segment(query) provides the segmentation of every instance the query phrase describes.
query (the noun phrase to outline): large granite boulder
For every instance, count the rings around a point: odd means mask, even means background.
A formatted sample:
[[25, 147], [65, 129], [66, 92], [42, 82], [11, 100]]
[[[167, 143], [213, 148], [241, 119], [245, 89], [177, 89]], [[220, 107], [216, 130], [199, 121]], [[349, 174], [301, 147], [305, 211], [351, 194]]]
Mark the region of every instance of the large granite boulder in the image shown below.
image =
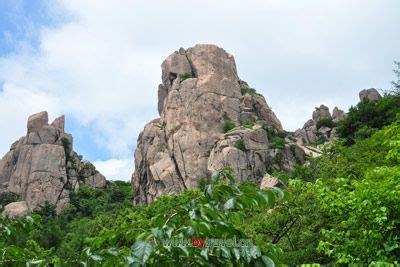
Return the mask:
[[320, 105], [320, 107], [316, 107], [314, 113], [313, 111], [312, 117], [314, 122], [319, 122], [317, 121], [323, 118], [331, 118], [331, 115], [328, 107], [324, 105]]
[[14, 202], [10, 203], [4, 207], [4, 210], [2, 214], [5, 217], [12, 219], [18, 218], [24, 216], [29, 215], [29, 209], [27, 203], [24, 201], [20, 201], [18, 202]]
[[[234, 58], [224, 50], [214, 45], [197, 45], [186, 50], [182, 48], [169, 56], [162, 64], [162, 82], [158, 89], [158, 109], [161, 117], [148, 123], [139, 137], [135, 154], [135, 170], [132, 180], [135, 203], [148, 203], [163, 194], [173, 194], [198, 185], [199, 178], [208, 178], [211, 172], [227, 166], [235, 168], [239, 180], [255, 179], [260, 181], [267, 168], [275, 167], [283, 169], [290, 169], [295, 161], [303, 161], [304, 153], [296, 148], [296, 144], [286, 144], [274, 149], [267, 135], [283, 134], [282, 126], [279, 120], [266, 103], [265, 99], [238, 77]], [[236, 127], [225, 134], [223, 125], [228, 122]]]
[[72, 148], [72, 136], [64, 131], [65, 118], [62, 116], [56, 119], [50, 124], [48, 122], [48, 115], [45, 111], [29, 116], [27, 126], [27, 135], [21, 138], [12, 145], [9, 152], [0, 160], [0, 192], [8, 192], [13, 193], [19, 196], [20, 202], [12, 203], [7, 206], [4, 212], [12, 217], [16, 214], [20, 214], [25, 215], [26, 205], [28, 212], [37, 209], [46, 204], [55, 205], [58, 212], [62, 210], [69, 202], [69, 190], [76, 190], [80, 184], [87, 184], [90, 186], [101, 188], [105, 186], [105, 177], [95, 170], [94, 166], [87, 162], [82, 161], [80, 157]]
[[369, 88], [371, 89], [363, 89], [363, 90], [359, 92], [359, 95], [360, 101], [367, 99], [370, 101], [374, 102], [380, 100], [382, 97], [378, 91], [378, 90], [374, 88]]
[[337, 123], [338, 122], [345, 118], [348, 115], [345, 112], [337, 107], [335, 107], [332, 112], [332, 117], [333, 121]]

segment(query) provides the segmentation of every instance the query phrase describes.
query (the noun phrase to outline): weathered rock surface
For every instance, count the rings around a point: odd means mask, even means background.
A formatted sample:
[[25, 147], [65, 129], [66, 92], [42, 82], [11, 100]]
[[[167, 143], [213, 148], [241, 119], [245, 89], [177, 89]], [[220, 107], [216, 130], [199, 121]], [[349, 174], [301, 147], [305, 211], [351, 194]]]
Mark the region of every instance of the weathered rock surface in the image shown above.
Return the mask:
[[360, 101], [364, 101], [362, 100], [367, 99], [370, 101], [377, 101], [382, 98], [382, 97], [378, 91], [378, 90], [374, 88], [369, 88], [371, 89], [363, 89], [363, 90], [359, 92], [359, 95]]
[[25, 205], [27, 208], [28, 212], [39, 208], [47, 203], [56, 206], [58, 212], [69, 203], [69, 190], [76, 190], [80, 184], [87, 184], [90, 186], [101, 188], [105, 186], [105, 178], [94, 167], [91, 163], [81, 160], [77, 153], [74, 152], [72, 146], [72, 136], [64, 131], [64, 116], [57, 118], [49, 126], [48, 119], [48, 115], [45, 111], [29, 116], [27, 126], [27, 135], [21, 138], [12, 145], [9, 152], [0, 160], [0, 192], [10, 192], [18, 195], [21, 201], [7, 205], [4, 212], [6, 216], [13, 216], [18, 213], [24, 215], [26, 212]]
[[337, 107], [335, 107], [332, 112], [332, 118], [334, 122], [338, 122], [344, 118], [345, 118], [347, 114], [342, 110]]
[[[304, 151], [294, 143], [288, 142], [275, 146], [276, 138], [269, 140], [268, 136], [283, 135], [282, 125], [265, 101], [264, 97], [258, 94], [244, 82], [239, 79], [234, 58], [223, 49], [213, 45], [197, 45], [186, 50], [182, 48], [169, 56], [162, 64], [162, 82], [158, 90], [158, 109], [161, 117], [148, 123], [139, 137], [135, 154], [135, 171], [132, 177], [132, 184], [136, 203], [148, 203], [165, 193], [172, 194], [197, 186], [199, 178], [210, 176], [211, 172], [228, 166], [236, 169], [238, 180], [254, 179], [260, 181], [267, 169], [273, 168], [286, 169], [292, 168], [294, 162], [301, 162], [304, 158]], [[224, 134], [224, 125], [227, 121], [237, 126]]]
[[260, 186], [260, 190], [261, 189], [265, 190], [270, 188], [275, 187], [287, 188], [287, 186], [281, 181], [277, 178], [267, 173], [262, 179]]
[[320, 105], [320, 107], [316, 107], [314, 112], [313, 113], [312, 117], [314, 122], [316, 122], [321, 119], [324, 118], [331, 118], [331, 114], [328, 107], [324, 105]]
[[5, 217], [13, 219], [16, 218], [24, 216], [29, 215], [29, 209], [27, 203], [24, 201], [21, 201], [17, 202], [13, 202], [5, 206], [2, 215]]

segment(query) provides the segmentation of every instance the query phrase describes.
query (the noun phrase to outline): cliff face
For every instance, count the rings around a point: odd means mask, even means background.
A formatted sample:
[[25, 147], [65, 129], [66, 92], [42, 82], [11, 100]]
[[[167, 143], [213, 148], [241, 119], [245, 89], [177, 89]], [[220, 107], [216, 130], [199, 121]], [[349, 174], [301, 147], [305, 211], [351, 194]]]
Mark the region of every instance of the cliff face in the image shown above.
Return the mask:
[[[260, 180], [266, 171], [271, 168], [290, 169], [294, 161], [302, 161], [305, 153], [295, 144], [285, 138], [281, 123], [268, 106], [263, 96], [258, 94], [244, 82], [239, 79], [234, 58], [221, 48], [213, 45], [197, 45], [186, 50], [182, 48], [169, 56], [162, 64], [162, 82], [158, 90], [158, 109], [161, 117], [147, 124], [139, 136], [135, 156], [135, 171], [132, 177], [132, 184], [136, 203], [148, 203], [164, 193], [171, 194], [197, 186], [199, 178], [208, 178], [212, 171], [228, 166], [236, 169], [238, 179], [243, 180], [251, 179]], [[275, 144], [277, 137], [281, 141], [278, 149]]]
[[48, 122], [48, 116], [47, 112], [41, 112], [30, 116], [27, 125], [27, 135], [21, 138], [12, 145], [9, 152], [0, 160], [0, 192], [4, 193], [7, 192], [17, 194], [20, 201], [7, 205], [4, 212], [6, 216], [13, 217], [26, 214], [35, 209], [39, 208], [46, 203], [56, 205], [58, 213], [69, 203], [69, 192], [78, 188], [80, 184], [86, 184], [90, 186], [101, 188], [105, 186], [105, 180], [104, 176], [100, 174], [90, 162], [84, 161], [72, 150], [72, 136], [64, 131], [64, 116], [57, 118], [50, 125]]

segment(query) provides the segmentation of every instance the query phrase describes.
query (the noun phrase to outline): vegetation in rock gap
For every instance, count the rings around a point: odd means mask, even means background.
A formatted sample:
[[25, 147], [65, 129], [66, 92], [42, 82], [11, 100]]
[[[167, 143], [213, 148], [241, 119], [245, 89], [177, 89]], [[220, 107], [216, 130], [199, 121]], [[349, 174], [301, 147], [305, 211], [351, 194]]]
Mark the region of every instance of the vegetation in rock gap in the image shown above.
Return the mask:
[[317, 121], [316, 128], [319, 129], [322, 127], [325, 127], [332, 128], [336, 126], [336, 123], [331, 119], [333, 118], [329, 118], [325, 117], [326, 118], [322, 118]]
[[255, 125], [254, 122], [250, 121], [251, 120], [247, 120], [245, 121], [240, 125], [246, 128], [249, 128], [250, 129]]
[[237, 126], [233, 123], [233, 122], [229, 120], [225, 120], [223, 126], [224, 131], [225, 133], [231, 130]]
[[183, 74], [179, 74], [179, 76], [182, 82], [183, 81], [185, 80], [193, 77], [191, 73], [181, 73]]
[[248, 94], [252, 96], [260, 96], [260, 95], [255, 89], [250, 87], [246, 84], [244, 84], [241, 88], [241, 94], [243, 95]]
[[246, 149], [244, 143], [244, 141], [240, 139], [241, 140], [237, 140], [234, 144], [234, 148], [235, 147], [240, 150], [245, 151]]

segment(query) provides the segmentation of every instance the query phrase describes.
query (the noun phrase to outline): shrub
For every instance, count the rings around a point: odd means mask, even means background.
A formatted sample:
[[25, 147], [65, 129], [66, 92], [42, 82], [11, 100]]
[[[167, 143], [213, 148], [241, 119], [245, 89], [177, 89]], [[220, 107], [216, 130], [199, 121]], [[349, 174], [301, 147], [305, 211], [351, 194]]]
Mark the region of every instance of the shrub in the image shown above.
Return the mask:
[[233, 122], [229, 120], [225, 120], [223, 126], [224, 131], [225, 133], [236, 127], [236, 126]]
[[252, 96], [260, 96], [259, 92], [258, 94], [257, 92], [254, 88], [246, 87], [242, 87], [241, 90], [241, 94], [243, 95], [248, 94]]
[[[237, 226], [245, 224], [245, 214], [257, 209], [267, 210], [272, 208], [276, 201], [286, 196], [284, 192], [276, 188], [266, 191], [261, 190], [256, 186], [249, 184], [237, 185], [234, 180], [232, 169], [226, 168], [222, 171], [213, 173], [210, 182], [202, 192], [197, 192], [195, 197], [188, 195], [189, 190], [179, 196], [167, 197], [162, 197], [148, 206], [141, 209], [141, 216], [137, 213], [127, 216], [126, 220], [119, 225], [113, 225], [108, 229], [103, 229], [99, 235], [91, 240], [91, 247], [84, 250], [84, 261], [87, 265], [122, 266], [128, 265], [135, 266], [257, 266], [274, 266], [274, 261], [280, 252], [279, 248], [270, 243], [260, 240], [246, 246], [237, 247], [231, 246], [225, 246], [207, 247], [207, 243], [203, 249], [193, 246], [183, 246], [171, 245], [170, 240], [184, 240], [189, 239], [192, 245], [192, 237], [198, 237], [210, 239], [216, 238], [223, 239], [229, 239], [235, 237], [239, 239], [249, 237]], [[149, 212], [151, 220], [142, 215]]]
[[340, 137], [345, 138], [345, 144], [348, 145], [354, 144], [356, 138], [355, 133], [362, 128], [366, 127], [370, 128], [379, 129], [394, 122], [397, 113], [400, 113], [400, 95], [385, 95], [383, 98], [375, 102], [372, 102], [366, 99], [357, 104], [355, 107], [351, 107], [346, 117], [338, 123], [337, 130]]
[[184, 81], [185, 80], [193, 77], [191, 73], [182, 73], [180, 74], [179, 74], [181, 81]]
[[254, 122], [250, 121], [251, 120], [247, 120], [245, 121], [240, 125], [246, 128], [249, 128], [250, 129], [255, 125]]
[[284, 149], [285, 147], [286, 141], [282, 138], [278, 136], [272, 136], [270, 139], [270, 148], [275, 149]]
[[18, 195], [14, 193], [10, 192], [2, 192], [4, 193], [0, 193], [0, 211], [2, 211], [4, 207], [5, 206], [10, 203], [15, 202], [18, 200]]
[[325, 117], [323, 118], [322, 118], [318, 120], [316, 125], [317, 129], [320, 129], [322, 127], [326, 127], [333, 128], [337, 125], [336, 124], [333, 120], [332, 118]]
[[244, 143], [244, 141], [243, 140], [239, 140], [234, 143], [234, 147], [240, 150], [245, 151], [246, 149]]

